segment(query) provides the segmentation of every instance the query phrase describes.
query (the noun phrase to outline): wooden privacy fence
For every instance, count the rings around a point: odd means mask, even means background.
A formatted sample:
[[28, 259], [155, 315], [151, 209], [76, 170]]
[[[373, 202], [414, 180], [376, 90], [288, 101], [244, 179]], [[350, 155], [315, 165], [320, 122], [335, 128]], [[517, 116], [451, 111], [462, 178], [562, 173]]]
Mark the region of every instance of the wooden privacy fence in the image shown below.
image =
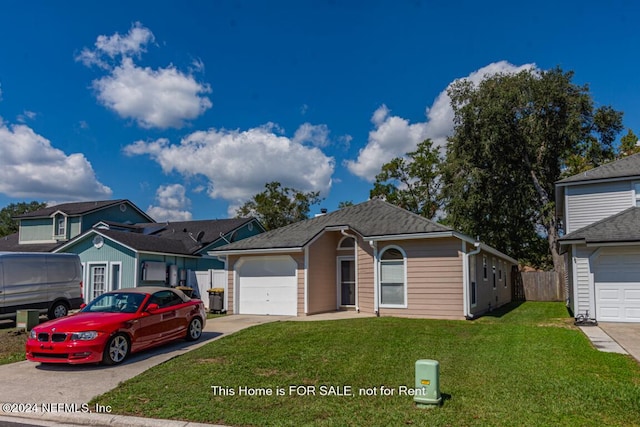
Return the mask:
[[513, 279], [513, 299], [517, 301], [564, 301], [564, 285], [559, 273], [553, 272], [516, 272], [512, 275]]

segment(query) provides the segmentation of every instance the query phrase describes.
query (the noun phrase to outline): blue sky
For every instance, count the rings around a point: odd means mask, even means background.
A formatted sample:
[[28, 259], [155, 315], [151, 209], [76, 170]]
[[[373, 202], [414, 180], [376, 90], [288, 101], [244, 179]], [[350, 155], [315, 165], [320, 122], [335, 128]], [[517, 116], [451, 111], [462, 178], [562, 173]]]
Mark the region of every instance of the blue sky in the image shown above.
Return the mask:
[[640, 133], [638, 45], [640, 41], [637, 18], [640, 7], [631, 1], [541, 1], [534, 3], [506, 1], [242, 1], [6, 1], [0, 4], [0, 205], [35, 200], [51, 203], [128, 198], [158, 221], [225, 218], [272, 180], [303, 191], [321, 191], [322, 206], [334, 211], [340, 201], [367, 201], [373, 178], [382, 164], [409, 151], [428, 136], [442, 147], [453, 126], [445, 88], [458, 78], [477, 80], [486, 73], [509, 72], [526, 68], [574, 70], [574, 83], [589, 85], [596, 105], [609, 105], [624, 112], [624, 126]]

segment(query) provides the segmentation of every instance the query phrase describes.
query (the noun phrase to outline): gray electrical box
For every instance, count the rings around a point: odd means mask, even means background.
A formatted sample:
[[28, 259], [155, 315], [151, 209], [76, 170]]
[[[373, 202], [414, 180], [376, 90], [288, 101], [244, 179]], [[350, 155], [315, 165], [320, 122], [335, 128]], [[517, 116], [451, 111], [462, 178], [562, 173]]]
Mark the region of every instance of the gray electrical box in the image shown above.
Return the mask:
[[415, 362], [415, 391], [414, 400], [419, 407], [429, 407], [441, 404], [442, 400], [439, 387], [439, 362], [434, 360], [422, 359]]

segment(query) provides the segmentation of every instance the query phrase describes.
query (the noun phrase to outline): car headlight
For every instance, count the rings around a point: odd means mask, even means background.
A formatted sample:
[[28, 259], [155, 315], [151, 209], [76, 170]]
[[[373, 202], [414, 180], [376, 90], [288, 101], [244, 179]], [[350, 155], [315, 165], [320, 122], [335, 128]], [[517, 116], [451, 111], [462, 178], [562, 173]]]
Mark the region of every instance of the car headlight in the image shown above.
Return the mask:
[[90, 340], [94, 339], [98, 336], [98, 332], [96, 331], [87, 331], [83, 332], [77, 332], [72, 334], [71, 339], [72, 340]]

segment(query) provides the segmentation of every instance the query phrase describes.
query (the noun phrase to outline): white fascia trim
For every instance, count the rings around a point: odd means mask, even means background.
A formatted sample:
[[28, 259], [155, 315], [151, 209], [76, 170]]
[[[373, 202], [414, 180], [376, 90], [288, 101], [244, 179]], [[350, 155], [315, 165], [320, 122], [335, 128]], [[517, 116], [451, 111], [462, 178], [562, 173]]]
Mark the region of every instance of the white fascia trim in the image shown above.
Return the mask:
[[564, 245], [584, 244], [586, 243], [585, 239], [574, 239], [570, 240], [563, 240], [558, 242], [561, 246]]
[[640, 245], [640, 241], [628, 241], [626, 242], [587, 242], [586, 245], [588, 247], [607, 247], [628, 246], [636, 246]]
[[218, 251], [210, 251], [206, 253], [211, 256], [217, 256], [240, 255], [266, 254], [289, 253], [294, 253], [303, 252], [303, 247], [294, 247], [292, 248], [279, 248], [257, 249], [238, 250]]
[[575, 181], [564, 183], [556, 183], [556, 186], [567, 187], [571, 186], [584, 185], [596, 184], [601, 183], [607, 183], [621, 181], [631, 181], [640, 179], [640, 175], [630, 175], [628, 176], [617, 177], [607, 178], [603, 178], [588, 180]]
[[56, 243], [59, 241], [55, 240], [19, 240], [19, 244], [23, 245], [36, 244], [41, 244]]
[[304, 249], [304, 314], [308, 316], [308, 298], [309, 294], [308, 289], [308, 277], [309, 255], [309, 251], [308, 247]]

